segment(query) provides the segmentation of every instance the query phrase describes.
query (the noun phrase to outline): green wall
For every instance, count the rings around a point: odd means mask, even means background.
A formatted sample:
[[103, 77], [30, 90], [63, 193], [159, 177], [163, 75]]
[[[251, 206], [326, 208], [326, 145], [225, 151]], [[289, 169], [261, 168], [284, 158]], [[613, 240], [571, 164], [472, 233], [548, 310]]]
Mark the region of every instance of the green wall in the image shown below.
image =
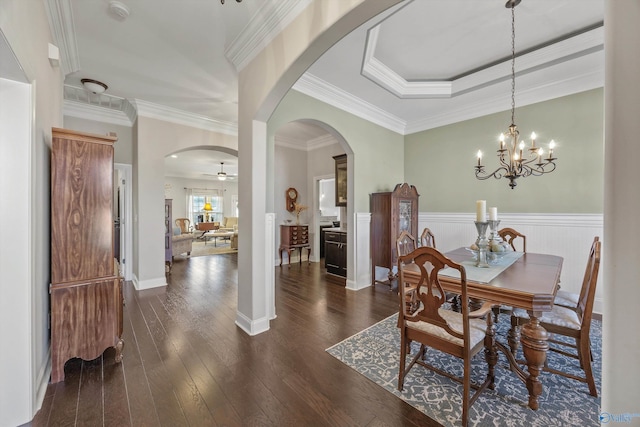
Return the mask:
[[[268, 122], [268, 140], [273, 144], [273, 134], [283, 125], [294, 120], [310, 119], [321, 122], [332, 128], [345, 139], [353, 153], [354, 166], [353, 170], [355, 199], [353, 204], [354, 212], [369, 212], [369, 194], [373, 192], [393, 190], [396, 184], [404, 182], [404, 137], [401, 135], [291, 89], [281, 102]], [[343, 147], [348, 154], [348, 149]]]
[[499, 133], [507, 130], [510, 120], [510, 110], [405, 136], [404, 170], [406, 181], [416, 186], [420, 195], [420, 212], [475, 212], [475, 200], [487, 199], [487, 206], [498, 206], [500, 212], [519, 213], [603, 213], [604, 145], [603, 135], [604, 118], [603, 89], [597, 89], [515, 109], [515, 120], [521, 135], [528, 138], [533, 130], [538, 136], [537, 140], [545, 149], [549, 140], [554, 139], [557, 144], [553, 154], [558, 157], [556, 171], [548, 175], [518, 179], [516, 188], [512, 190], [505, 178], [480, 181], [475, 178], [476, 152], [483, 151], [483, 164], [490, 173], [498, 166], [496, 154]]

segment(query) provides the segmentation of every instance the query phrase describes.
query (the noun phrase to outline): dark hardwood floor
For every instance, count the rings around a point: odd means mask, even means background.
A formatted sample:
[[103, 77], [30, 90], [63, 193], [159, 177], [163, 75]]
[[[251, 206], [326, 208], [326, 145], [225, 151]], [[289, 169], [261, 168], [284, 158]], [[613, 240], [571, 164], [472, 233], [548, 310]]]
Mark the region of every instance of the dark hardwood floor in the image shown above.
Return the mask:
[[124, 360], [116, 365], [112, 348], [94, 361], [71, 360], [66, 364], [66, 380], [48, 387], [42, 408], [29, 425], [38, 426], [219, 426], [438, 426], [435, 422], [326, 353], [325, 349], [394, 313], [397, 309], [397, 294], [382, 285], [355, 292], [346, 290], [343, 285], [326, 280], [324, 270], [319, 263], [276, 267], [276, 318], [267, 332], [251, 338], [235, 325], [237, 298], [237, 254], [176, 259], [166, 288], [137, 292], [129, 282], [125, 284], [124, 338]]

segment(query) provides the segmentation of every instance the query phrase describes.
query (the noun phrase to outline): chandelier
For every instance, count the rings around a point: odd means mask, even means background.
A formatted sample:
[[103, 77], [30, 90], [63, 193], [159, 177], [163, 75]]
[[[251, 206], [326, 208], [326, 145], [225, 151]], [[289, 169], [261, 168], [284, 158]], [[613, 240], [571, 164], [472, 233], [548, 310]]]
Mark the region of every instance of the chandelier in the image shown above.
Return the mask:
[[552, 139], [548, 146], [549, 151], [546, 157], [542, 147], [536, 147], [536, 134], [532, 131], [530, 147], [526, 148], [524, 140], [519, 141], [519, 132], [515, 123], [515, 8], [522, 0], [508, 0], [504, 7], [510, 8], [512, 17], [511, 23], [512, 28], [511, 39], [512, 43], [511, 68], [511, 124], [506, 132], [499, 135], [499, 147], [497, 154], [500, 166], [492, 173], [486, 172], [482, 162], [482, 151], [477, 152], [478, 163], [475, 167], [476, 179], [485, 180], [491, 177], [498, 179], [503, 177], [510, 180], [509, 185], [512, 189], [517, 185], [516, 179], [520, 177], [539, 176], [554, 171], [556, 167], [553, 151], [555, 143]]

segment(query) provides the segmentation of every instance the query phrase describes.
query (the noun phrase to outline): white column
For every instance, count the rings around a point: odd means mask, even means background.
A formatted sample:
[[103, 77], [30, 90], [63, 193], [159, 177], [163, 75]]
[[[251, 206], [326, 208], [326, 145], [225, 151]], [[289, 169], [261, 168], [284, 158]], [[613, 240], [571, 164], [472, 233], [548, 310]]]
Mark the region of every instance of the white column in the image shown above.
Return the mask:
[[[640, 84], [640, 51], [637, 44], [640, 39], [640, 5], [637, 0], [605, 1], [605, 192], [603, 258], [607, 261], [602, 278], [605, 285], [603, 328], [603, 386], [601, 411], [613, 414], [640, 413], [640, 389], [637, 382], [640, 377], [640, 341], [636, 329], [640, 321], [638, 306], [640, 302], [640, 268], [638, 246], [640, 239], [640, 222], [636, 214], [640, 209], [640, 194], [638, 187], [640, 176], [637, 160], [640, 156]], [[631, 425], [638, 425], [640, 418], [632, 418]]]

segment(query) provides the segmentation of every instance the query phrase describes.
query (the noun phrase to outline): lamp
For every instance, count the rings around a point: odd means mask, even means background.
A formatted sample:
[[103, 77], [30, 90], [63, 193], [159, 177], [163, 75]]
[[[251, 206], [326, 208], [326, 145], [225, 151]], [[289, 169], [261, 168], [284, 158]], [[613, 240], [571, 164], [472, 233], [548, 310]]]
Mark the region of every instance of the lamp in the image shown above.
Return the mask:
[[515, 115], [515, 8], [522, 0], [508, 0], [504, 6], [511, 9], [512, 20], [512, 28], [511, 39], [512, 43], [511, 78], [511, 124], [506, 132], [499, 135], [499, 147], [497, 151], [500, 167], [490, 174], [486, 172], [482, 163], [482, 152], [478, 151], [477, 155], [478, 163], [475, 167], [476, 179], [483, 180], [493, 177], [497, 179], [504, 177], [510, 180], [509, 185], [512, 189], [517, 185], [516, 179], [520, 177], [539, 176], [554, 171], [556, 167], [553, 151], [555, 143], [552, 139], [548, 146], [549, 150], [548, 157], [544, 158], [544, 150], [540, 147], [536, 147], [536, 134], [532, 131], [531, 138], [531, 145], [525, 152], [525, 141], [518, 141], [519, 133], [514, 119]]
[[213, 209], [210, 203], [208, 202], [204, 205], [203, 209], [206, 213], [206, 222], [208, 222], [210, 221], [209, 212], [213, 210]]
[[221, 162], [221, 171], [217, 173], [218, 180], [219, 180], [223, 181], [227, 179], [227, 175], [223, 170], [223, 168], [224, 162]]
[[105, 89], [109, 89], [107, 85], [99, 81], [91, 79], [87, 79], [85, 78], [80, 80], [85, 89], [94, 94], [101, 94], [107, 90]]

